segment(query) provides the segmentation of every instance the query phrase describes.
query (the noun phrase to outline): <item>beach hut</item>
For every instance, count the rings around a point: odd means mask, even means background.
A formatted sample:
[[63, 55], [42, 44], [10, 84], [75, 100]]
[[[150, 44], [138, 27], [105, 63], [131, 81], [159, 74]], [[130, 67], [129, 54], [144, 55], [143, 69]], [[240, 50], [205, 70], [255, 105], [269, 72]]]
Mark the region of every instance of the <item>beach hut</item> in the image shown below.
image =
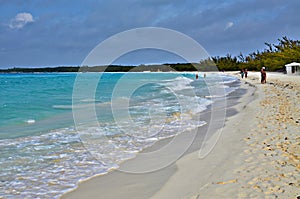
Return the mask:
[[294, 74], [298, 74], [299, 76], [300, 72], [300, 63], [293, 62], [289, 64], [287, 64], [285, 65], [287, 74], [289, 75]]

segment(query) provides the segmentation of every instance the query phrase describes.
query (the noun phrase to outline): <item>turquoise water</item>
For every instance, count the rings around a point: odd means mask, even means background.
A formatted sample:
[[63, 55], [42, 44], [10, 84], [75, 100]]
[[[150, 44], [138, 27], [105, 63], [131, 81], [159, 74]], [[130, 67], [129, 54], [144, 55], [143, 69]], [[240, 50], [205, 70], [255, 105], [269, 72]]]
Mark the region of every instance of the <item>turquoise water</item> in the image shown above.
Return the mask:
[[[0, 196], [6, 198], [56, 198], [65, 192], [74, 188], [79, 181], [95, 175], [105, 173], [113, 168], [117, 168], [121, 161], [134, 157], [136, 153], [153, 144], [158, 140], [173, 136], [189, 129], [193, 129], [207, 124], [196, 117], [212, 103], [214, 98], [225, 96], [237, 88], [231, 87], [227, 84], [237, 80], [233, 77], [215, 74], [203, 79], [202, 73], [196, 81], [194, 73], [48, 73], [40, 74], [0, 74], [0, 148], [1, 152], [0, 161], [1, 172], [0, 177]], [[93, 145], [85, 145], [84, 140], [85, 135], [93, 136], [93, 140], [97, 141], [97, 148], [93, 148]], [[92, 156], [90, 152], [96, 150], [102, 154], [100, 159]], [[213, 93], [209, 90], [207, 85], [217, 91]], [[217, 92], [221, 96], [216, 96]]]
[[[47, 121], [63, 115], [66, 111], [52, 108], [57, 104], [72, 104], [72, 89], [76, 74], [2, 74], [0, 77], [0, 105], [1, 109], [0, 120], [0, 139], [7, 138], [12, 138], [31, 135], [59, 127], [62, 127], [65, 122], [58, 119], [50, 124], [45, 124]], [[71, 122], [71, 118], [63, 118], [66, 119], [69, 125]]]

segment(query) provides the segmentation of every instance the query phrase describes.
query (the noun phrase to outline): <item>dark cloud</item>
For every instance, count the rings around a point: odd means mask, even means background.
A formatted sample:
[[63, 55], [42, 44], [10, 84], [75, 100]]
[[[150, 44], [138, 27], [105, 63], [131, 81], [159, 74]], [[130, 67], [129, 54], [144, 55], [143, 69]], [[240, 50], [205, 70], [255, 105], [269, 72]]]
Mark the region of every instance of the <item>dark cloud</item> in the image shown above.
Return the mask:
[[[195, 14], [182, 13], [161, 23], [160, 25], [181, 31], [193, 37], [199, 42], [213, 55], [223, 55], [227, 53], [236, 54], [240, 52], [248, 53], [264, 47], [263, 46], [265, 41], [276, 42], [276, 39], [285, 35], [290, 36], [299, 35], [300, 30], [295, 24], [299, 19], [299, 15], [295, 15], [291, 10], [295, 10], [299, 5], [298, 1], [289, 1], [287, 4], [277, 0], [273, 1], [256, 1], [248, 1], [228, 2], [225, 4], [216, 5], [203, 10]], [[225, 28], [228, 23], [232, 23], [234, 25], [229, 29]]]

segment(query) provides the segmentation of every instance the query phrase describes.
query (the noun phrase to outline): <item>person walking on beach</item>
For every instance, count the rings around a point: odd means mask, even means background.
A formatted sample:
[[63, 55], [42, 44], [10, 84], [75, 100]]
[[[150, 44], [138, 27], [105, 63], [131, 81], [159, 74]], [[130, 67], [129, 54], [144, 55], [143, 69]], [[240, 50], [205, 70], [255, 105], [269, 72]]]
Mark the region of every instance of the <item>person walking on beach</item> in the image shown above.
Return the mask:
[[243, 68], [240, 73], [241, 75], [242, 80], [244, 77], [244, 73], [245, 75], [244, 70]]
[[246, 79], [248, 74], [248, 73], [247, 69], [244, 70], [245, 76]]
[[261, 83], [264, 84], [266, 83], [266, 74], [265, 67], [262, 67], [261, 72]]

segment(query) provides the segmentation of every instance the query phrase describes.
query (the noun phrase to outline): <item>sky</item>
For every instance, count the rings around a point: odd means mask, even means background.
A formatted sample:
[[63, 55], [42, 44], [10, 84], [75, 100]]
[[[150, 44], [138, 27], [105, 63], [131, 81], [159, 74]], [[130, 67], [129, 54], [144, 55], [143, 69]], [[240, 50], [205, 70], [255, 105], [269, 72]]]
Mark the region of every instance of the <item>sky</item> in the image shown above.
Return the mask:
[[[240, 52], [246, 55], [257, 50], [263, 50], [265, 47], [264, 43], [277, 43], [277, 39], [287, 36], [291, 39], [300, 39], [300, 17], [299, 12], [300, 0], [162, 0], [71, 0], [0, 0], [0, 68], [22, 67], [75, 66], [81, 65], [88, 54], [99, 44], [112, 36], [121, 32], [136, 28], [149, 27], [157, 27], [166, 28], [177, 31], [190, 37], [196, 41], [212, 56], [238, 55]], [[121, 56], [114, 64], [133, 65], [159, 63], [182, 62], [181, 58], [170, 53], [153, 50], [146, 50]]]

